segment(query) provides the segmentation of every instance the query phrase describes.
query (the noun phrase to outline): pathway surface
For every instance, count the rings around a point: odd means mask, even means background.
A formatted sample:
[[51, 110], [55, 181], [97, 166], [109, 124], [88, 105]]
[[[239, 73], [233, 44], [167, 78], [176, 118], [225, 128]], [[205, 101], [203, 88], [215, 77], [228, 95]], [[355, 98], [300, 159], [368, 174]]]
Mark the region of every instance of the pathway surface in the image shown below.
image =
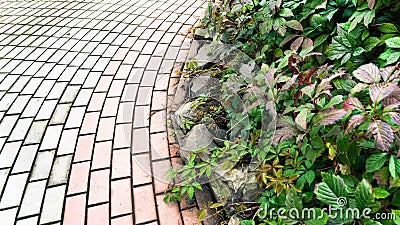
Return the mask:
[[197, 0], [86, 0], [76, 1], [56, 0], [12, 1], [0, 0], [0, 225], [62, 224], [67, 225], [102, 225], [159, 224], [163, 225], [196, 224], [197, 205], [163, 203], [164, 191], [169, 187], [164, 174], [173, 162], [177, 162], [175, 140], [167, 134], [167, 106], [171, 101], [179, 76], [174, 71], [180, 68], [188, 52], [191, 40], [188, 36], [188, 31], [198, 19], [203, 10], [204, 2]]

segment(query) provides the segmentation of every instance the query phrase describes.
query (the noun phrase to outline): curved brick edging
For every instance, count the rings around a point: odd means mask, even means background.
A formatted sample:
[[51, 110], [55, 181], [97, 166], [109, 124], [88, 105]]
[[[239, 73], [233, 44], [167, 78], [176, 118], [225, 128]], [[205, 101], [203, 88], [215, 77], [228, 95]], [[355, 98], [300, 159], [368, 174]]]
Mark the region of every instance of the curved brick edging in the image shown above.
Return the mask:
[[192, 224], [196, 222], [196, 205], [163, 204], [162, 198], [167, 185], [157, 178], [165, 178], [165, 171], [177, 161], [175, 140], [167, 135], [166, 120], [167, 101], [173, 94], [178, 78], [172, 71], [174, 67], [179, 68], [187, 54], [191, 40], [188, 36], [188, 31], [196, 21], [203, 9], [199, 8], [205, 2], [192, 0], [142, 1], [33, 1], [14, 1], [0, 2], [0, 148], [0, 219], [4, 225], [13, 224], [96, 224], [124, 224]]

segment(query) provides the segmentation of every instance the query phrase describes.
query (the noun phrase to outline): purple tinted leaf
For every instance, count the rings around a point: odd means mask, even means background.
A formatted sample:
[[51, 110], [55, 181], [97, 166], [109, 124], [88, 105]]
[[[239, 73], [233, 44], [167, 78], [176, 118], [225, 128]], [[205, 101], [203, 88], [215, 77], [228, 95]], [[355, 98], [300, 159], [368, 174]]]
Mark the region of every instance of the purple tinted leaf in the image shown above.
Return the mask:
[[280, 43], [280, 47], [281, 47], [287, 43], [289, 42], [296, 37], [297, 37], [301, 36], [296, 34], [292, 34], [288, 36]]
[[374, 173], [373, 178], [374, 179], [376, 180], [378, 184], [385, 184], [385, 186], [388, 182], [389, 178], [389, 172], [388, 167], [384, 167], [380, 169]]
[[305, 49], [313, 46], [313, 42], [312, 39], [308, 38], [305, 38], [302, 45], [302, 48]]
[[294, 41], [293, 42], [290, 47], [291, 49], [292, 50], [297, 51], [301, 45], [303, 41], [304, 37], [299, 37]]
[[302, 27], [301, 23], [296, 20], [289, 20], [291, 21], [287, 21], [286, 24], [289, 27], [296, 30], [303, 31], [303, 27]]
[[378, 68], [378, 67], [371, 63], [368, 64], [364, 65], [363, 65], [354, 71], [353, 70], [353, 75], [359, 80], [365, 83], [376, 83], [380, 81], [380, 72]]
[[367, 0], [368, 4], [368, 7], [372, 10], [373, 9], [375, 4], [375, 0]]
[[400, 101], [400, 88], [398, 85], [395, 89], [388, 97], [383, 100], [382, 104], [385, 106], [386, 106], [399, 103]]
[[364, 116], [360, 114], [356, 115], [353, 115], [349, 120], [346, 126], [346, 130], [345, 132], [346, 134], [350, 132], [356, 127], [361, 124], [364, 120]]
[[286, 127], [276, 130], [272, 139], [272, 145], [276, 145], [280, 142], [288, 139], [296, 135], [296, 130], [294, 128], [290, 127]]
[[397, 85], [397, 83], [390, 83], [386, 84], [376, 84], [371, 86], [369, 91], [370, 93], [370, 97], [372, 101], [372, 102], [377, 103], [381, 101], [387, 97], [396, 89]]
[[394, 139], [394, 135], [392, 130], [389, 124], [386, 123], [378, 120], [379, 121], [373, 122], [368, 126], [367, 132], [371, 132], [375, 140], [375, 148], [385, 151], [388, 151]]
[[389, 67], [381, 68], [380, 71], [381, 75], [383, 79], [385, 82], [390, 81], [395, 78], [399, 76], [400, 71], [398, 70], [396, 66], [387, 66]]
[[389, 114], [391, 118], [392, 122], [398, 125], [400, 125], [400, 117], [398, 113], [396, 112], [389, 112], [386, 114]]
[[364, 108], [362, 104], [357, 98], [353, 97], [351, 97], [351, 96], [347, 98], [344, 103], [342, 107], [344, 109], [350, 110], [357, 109], [364, 110]]
[[296, 124], [297, 124], [305, 130], [306, 130], [307, 126], [307, 116], [309, 112], [309, 109], [302, 109], [298, 115], [296, 116], [295, 120]]
[[269, 69], [265, 75], [265, 80], [266, 84], [270, 86], [273, 85], [273, 81], [274, 81], [275, 74], [277, 70], [276, 68], [273, 68]]
[[343, 109], [326, 109], [328, 110], [320, 111], [316, 116], [316, 125], [329, 125], [335, 123], [336, 121], [341, 119], [348, 113], [347, 110]]

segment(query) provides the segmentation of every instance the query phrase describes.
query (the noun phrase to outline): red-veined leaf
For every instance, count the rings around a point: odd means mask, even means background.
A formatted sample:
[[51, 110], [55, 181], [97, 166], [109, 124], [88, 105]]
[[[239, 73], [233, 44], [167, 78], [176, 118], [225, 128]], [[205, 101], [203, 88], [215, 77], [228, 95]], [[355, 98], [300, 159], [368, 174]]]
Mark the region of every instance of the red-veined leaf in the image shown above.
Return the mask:
[[384, 114], [389, 114], [391, 118], [392, 122], [393, 122], [398, 125], [400, 125], [400, 117], [398, 113], [396, 112], [389, 112]]
[[344, 109], [350, 110], [357, 109], [364, 110], [364, 108], [362, 104], [357, 98], [353, 97], [351, 97], [351, 96], [347, 98], [344, 103], [342, 107]]
[[292, 34], [288, 36], [280, 43], [280, 47], [281, 47], [287, 43], [289, 42], [296, 37], [301, 36], [296, 34]]
[[400, 103], [400, 88], [398, 85], [393, 92], [386, 98], [382, 101], [382, 103], [385, 107], [386, 106], [394, 104]]
[[343, 109], [326, 109], [328, 110], [321, 111], [317, 113], [316, 118], [316, 122], [315, 120], [316, 125], [329, 125], [335, 123], [336, 121], [341, 119], [348, 113], [347, 110]]
[[388, 151], [394, 139], [394, 135], [392, 130], [389, 124], [386, 123], [378, 120], [379, 121], [373, 122], [368, 126], [368, 130], [373, 136], [375, 140], [375, 148], [386, 151]]
[[363, 65], [354, 71], [353, 70], [353, 75], [359, 80], [365, 83], [378, 83], [380, 80], [380, 72], [378, 68], [378, 67], [371, 63], [368, 64], [364, 65]]
[[371, 86], [369, 91], [370, 93], [370, 97], [372, 101], [372, 102], [377, 103], [381, 101], [387, 97], [394, 91], [397, 86], [397, 83], [390, 83], [386, 84], [376, 84]]
[[357, 126], [361, 124], [364, 120], [364, 116], [360, 114], [356, 115], [353, 115], [349, 120], [346, 126], [345, 134], [346, 132], [346, 134], [350, 132]]
[[286, 127], [276, 130], [272, 139], [272, 145], [276, 145], [280, 142], [288, 139], [296, 135], [297, 133], [296, 129], [292, 127]]
[[305, 38], [302, 45], [302, 48], [305, 49], [313, 46], [313, 42], [312, 39], [308, 38]]
[[355, 86], [350, 90], [350, 94], [354, 94], [359, 92], [363, 90], [367, 87], [368, 87], [368, 84], [361, 83], [357, 83], [359, 84], [355, 84], [357, 85]]
[[275, 74], [277, 70], [276, 68], [272, 68], [270, 69], [269, 69], [265, 75], [265, 81], [267, 85], [272, 86], [274, 81], [275, 75]]
[[287, 21], [286, 24], [289, 27], [296, 30], [303, 31], [303, 27], [302, 27], [301, 23], [296, 20], [289, 20], [291, 21]]
[[398, 67], [394, 66], [387, 66], [389, 67], [382, 68], [380, 69], [380, 73], [384, 81], [386, 82], [390, 81], [399, 76], [400, 72], [400, 70], [398, 70]]
[[303, 41], [304, 37], [300, 36], [302, 37], [298, 37], [295, 41], [293, 41], [290, 47], [291, 50], [297, 51], [301, 45]]
[[296, 117], [295, 120], [296, 124], [297, 124], [305, 130], [306, 130], [307, 126], [306, 121], [307, 123], [307, 116], [309, 112], [309, 109], [305, 108], [304, 107]]
[[375, 0], [367, 0], [368, 4], [368, 7], [372, 10], [373, 9], [375, 4]]

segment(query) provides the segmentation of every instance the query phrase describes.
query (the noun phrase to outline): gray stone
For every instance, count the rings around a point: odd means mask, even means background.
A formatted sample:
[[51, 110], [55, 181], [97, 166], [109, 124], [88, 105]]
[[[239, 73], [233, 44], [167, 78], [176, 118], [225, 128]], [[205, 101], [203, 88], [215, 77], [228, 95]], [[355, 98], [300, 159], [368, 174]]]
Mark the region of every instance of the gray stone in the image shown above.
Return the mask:
[[181, 122], [188, 119], [192, 120], [194, 117], [195, 116], [194, 111], [191, 106], [192, 103], [191, 102], [187, 102], [179, 107], [179, 108], [174, 114], [176, 122], [179, 126], [183, 123]]
[[190, 87], [190, 98], [194, 98], [203, 95], [207, 94], [211, 97], [218, 97], [218, 94], [221, 86], [219, 81], [218, 79], [207, 76], [197, 76], [191, 80]]
[[230, 219], [228, 223], [228, 225], [240, 225], [240, 218], [238, 216], [234, 215], [230, 218]]
[[196, 56], [194, 57], [197, 59], [198, 65], [197, 69], [201, 70], [210, 68], [211, 67], [216, 64], [219, 60], [218, 54], [215, 51], [213, 47], [215, 45], [211, 44], [204, 44], [199, 50]]
[[[214, 137], [213, 135], [204, 124], [199, 124], [195, 126], [194, 126], [188, 134], [187, 134], [182, 142], [181, 149], [180, 147], [179, 153], [183, 160], [187, 162], [189, 161], [190, 155], [193, 152], [201, 148], [210, 148], [217, 147], [217, 146], [213, 141]], [[199, 154], [201, 160], [206, 161], [209, 157], [209, 152], [206, 150]]]
[[216, 129], [214, 133], [215, 133], [215, 137], [214, 142], [218, 145], [216, 146], [223, 147], [224, 145], [224, 141], [227, 140], [227, 131], [223, 129]]
[[204, 28], [196, 28], [194, 32], [194, 39], [197, 40], [211, 40], [213, 39], [213, 35], [209, 33], [208, 29]]
[[230, 170], [223, 170], [219, 168], [215, 168], [213, 173], [210, 179], [210, 186], [213, 193], [217, 201], [221, 202], [225, 199], [227, 200], [226, 203], [230, 203], [248, 201], [256, 201], [257, 198], [256, 195], [260, 190], [257, 182], [255, 178], [255, 172], [248, 171], [248, 168], [237, 168]]

